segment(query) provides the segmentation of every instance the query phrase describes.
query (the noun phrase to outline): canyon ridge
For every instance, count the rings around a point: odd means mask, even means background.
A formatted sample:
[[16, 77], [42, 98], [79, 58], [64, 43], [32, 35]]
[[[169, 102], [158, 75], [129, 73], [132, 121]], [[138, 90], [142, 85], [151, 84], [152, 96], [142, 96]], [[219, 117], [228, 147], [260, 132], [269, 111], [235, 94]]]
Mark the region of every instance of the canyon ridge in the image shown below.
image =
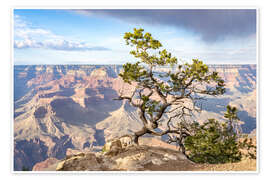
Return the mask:
[[[135, 131], [140, 129], [142, 125], [135, 108], [125, 101], [112, 100], [118, 96], [119, 91], [124, 90], [128, 91], [130, 86], [126, 85], [118, 75], [121, 71], [122, 65], [16, 65], [14, 68], [14, 121], [13, 125], [14, 129], [14, 171], [20, 170], [24, 167], [31, 169], [37, 164], [41, 162], [57, 161], [64, 158], [68, 155], [78, 152], [100, 151], [107, 140], [127, 134], [130, 134]], [[256, 135], [256, 90], [256, 65], [209, 65], [210, 71], [217, 71], [221, 77], [225, 80], [226, 94], [216, 97], [208, 97], [202, 104], [202, 113], [194, 113], [194, 118], [199, 121], [206, 120], [212, 118], [223, 120], [223, 115], [226, 110], [226, 105], [229, 104], [237, 107], [239, 111], [238, 115], [243, 124], [241, 126], [244, 133], [254, 136]], [[163, 138], [157, 138], [160, 143], [166, 139]], [[165, 67], [156, 71], [167, 71]]]

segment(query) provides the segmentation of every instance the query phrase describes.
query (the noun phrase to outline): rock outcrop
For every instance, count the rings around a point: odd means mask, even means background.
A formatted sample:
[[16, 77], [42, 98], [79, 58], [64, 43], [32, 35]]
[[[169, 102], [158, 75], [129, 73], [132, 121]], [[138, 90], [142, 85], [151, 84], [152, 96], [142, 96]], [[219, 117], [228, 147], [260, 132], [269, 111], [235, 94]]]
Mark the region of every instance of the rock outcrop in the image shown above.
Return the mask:
[[[61, 171], [160, 171], [169, 170], [173, 171], [188, 170], [193, 170], [195, 164], [190, 161], [183, 155], [180, 152], [169, 149], [158, 147], [148, 146], [144, 145], [140, 146], [129, 146], [125, 148], [121, 148], [120, 141], [113, 141], [111, 149], [107, 152], [89, 153], [81, 153], [67, 158], [58, 163], [57, 168], [54, 170]], [[114, 148], [117, 147], [117, 149]]]
[[60, 160], [59, 160], [55, 158], [49, 158], [47, 159], [46, 160], [35, 164], [32, 170], [35, 171], [51, 171], [56, 169], [57, 168], [53, 166], [56, 166], [57, 162], [58, 164]]
[[[187, 159], [183, 154], [173, 149], [176, 149], [171, 145], [163, 147], [160, 147], [160, 143], [155, 139], [144, 138], [141, 141], [142, 145], [138, 146], [136, 145], [122, 146], [120, 139], [114, 139], [106, 143], [107, 151], [97, 152], [80, 152], [66, 156], [64, 159], [60, 160], [49, 159], [34, 166], [33, 170], [38, 171], [256, 171], [256, 160], [246, 159], [236, 163], [218, 164], [196, 164]], [[157, 142], [154, 145], [153, 142]], [[163, 141], [162, 145], [165, 145]]]

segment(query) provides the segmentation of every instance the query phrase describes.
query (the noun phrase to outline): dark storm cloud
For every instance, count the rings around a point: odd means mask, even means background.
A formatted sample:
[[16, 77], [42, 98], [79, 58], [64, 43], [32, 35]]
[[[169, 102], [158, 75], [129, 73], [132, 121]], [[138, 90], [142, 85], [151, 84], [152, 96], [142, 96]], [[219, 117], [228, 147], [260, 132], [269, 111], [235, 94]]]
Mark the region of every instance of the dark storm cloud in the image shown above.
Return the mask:
[[226, 37], [244, 37], [256, 33], [256, 9], [136, 9], [109, 9], [105, 10], [82, 10], [76, 11], [86, 15], [98, 15], [116, 18], [124, 21], [131, 22], [138, 24], [145, 23], [155, 25], [165, 25], [172, 26], [177, 28], [181, 28], [200, 34], [203, 40], [207, 42], [212, 42], [216, 41], [221, 40]]

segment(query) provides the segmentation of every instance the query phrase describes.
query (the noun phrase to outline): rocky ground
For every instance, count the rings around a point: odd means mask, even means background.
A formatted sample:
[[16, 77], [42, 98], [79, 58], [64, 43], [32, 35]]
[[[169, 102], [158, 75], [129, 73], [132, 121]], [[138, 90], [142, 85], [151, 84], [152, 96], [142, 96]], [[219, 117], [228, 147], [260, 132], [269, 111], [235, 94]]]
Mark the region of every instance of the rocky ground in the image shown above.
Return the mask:
[[33, 169], [35, 171], [256, 171], [256, 160], [246, 159], [238, 163], [216, 164], [197, 164], [190, 161], [173, 146], [169, 145], [165, 147], [152, 142], [157, 140], [153, 139], [151, 141], [145, 139], [141, 141], [144, 144], [139, 146], [131, 145], [122, 146], [122, 141], [115, 140], [107, 143], [102, 152], [87, 152], [68, 155], [65, 159], [59, 160], [52, 158], [40, 163], [36, 164]]
[[202, 167], [198, 167], [197, 171], [256, 171], [256, 160], [254, 159], [245, 159], [241, 161], [236, 163], [217, 164], [213, 165], [214, 164], [206, 164], [200, 166]]
[[32, 170], [67, 171], [189, 171], [194, 170], [197, 166], [192, 162], [185, 158], [183, 155], [176, 151], [168, 149], [153, 147], [143, 145], [141, 146], [132, 146], [127, 148], [116, 154], [110, 153], [82, 153], [70, 156], [68, 156], [63, 160], [59, 162], [53, 162], [47, 166], [39, 169], [35, 168]]

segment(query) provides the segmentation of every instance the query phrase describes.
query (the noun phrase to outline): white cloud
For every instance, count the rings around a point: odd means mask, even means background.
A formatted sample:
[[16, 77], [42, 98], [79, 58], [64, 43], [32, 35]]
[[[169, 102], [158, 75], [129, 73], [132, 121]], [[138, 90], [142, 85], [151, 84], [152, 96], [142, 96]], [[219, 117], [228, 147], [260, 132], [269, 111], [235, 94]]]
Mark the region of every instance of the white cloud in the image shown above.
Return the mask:
[[35, 40], [25, 39], [24, 40], [18, 41], [15, 40], [14, 45], [14, 47], [19, 49], [24, 48], [28, 48], [32, 47], [34, 48], [38, 48], [40, 47], [36, 41]]
[[21, 28], [17, 28], [19, 29], [15, 29], [15, 31], [14, 35], [17, 37], [25, 39], [29, 38], [28, 39], [35, 36], [49, 36], [49, 37], [53, 35], [50, 31], [42, 29], [37, 29]]
[[25, 21], [18, 15], [14, 15], [14, 28], [25, 28], [27, 25], [26, 21]]
[[62, 36], [57, 35], [50, 31], [50, 30], [39, 28], [32, 27], [32, 25], [26, 21], [22, 19], [20, 15], [15, 15], [14, 18], [14, 48], [18, 49], [33, 48], [39, 48], [66, 51], [105, 51], [110, 49], [100, 46], [91, 46], [89, 43], [78, 40], [70, 40]]
[[31, 48], [40, 48], [57, 50], [68, 51], [101, 51], [110, 50], [108, 49], [103, 47], [95, 46], [97, 47], [90, 46], [87, 44], [82, 42], [70, 41], [59, 39], [51, 39], [42, 41], [38, 41], [29, 39], [25, 39], [21, 40], [15, 40], [14, 43], [14, 48], [20, 49]]

